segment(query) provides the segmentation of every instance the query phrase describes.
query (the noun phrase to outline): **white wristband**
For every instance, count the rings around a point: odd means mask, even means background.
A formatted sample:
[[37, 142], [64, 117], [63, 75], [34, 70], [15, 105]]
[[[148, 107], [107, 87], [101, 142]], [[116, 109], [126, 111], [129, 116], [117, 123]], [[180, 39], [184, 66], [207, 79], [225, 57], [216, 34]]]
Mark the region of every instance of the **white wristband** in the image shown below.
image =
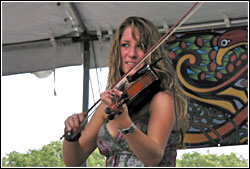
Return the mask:
[[119, 129], [119, 130], [122, 134], [127, 135], [133, 132], [134, 132], [134, 131], [136, 128], [135, 124], [133, 122], [130, 127], [123, 129]]

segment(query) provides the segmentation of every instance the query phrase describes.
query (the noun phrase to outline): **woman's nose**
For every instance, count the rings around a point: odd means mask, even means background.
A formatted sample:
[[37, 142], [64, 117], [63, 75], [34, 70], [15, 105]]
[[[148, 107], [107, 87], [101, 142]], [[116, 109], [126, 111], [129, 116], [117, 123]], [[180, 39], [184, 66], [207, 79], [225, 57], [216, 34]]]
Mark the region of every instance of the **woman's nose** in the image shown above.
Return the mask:
[[137, 54], [136, 47], [134, 47], [132, 46], [129, 51], [129, 57], [133, 57], [131, 58], [136, 59], [137, 58]]

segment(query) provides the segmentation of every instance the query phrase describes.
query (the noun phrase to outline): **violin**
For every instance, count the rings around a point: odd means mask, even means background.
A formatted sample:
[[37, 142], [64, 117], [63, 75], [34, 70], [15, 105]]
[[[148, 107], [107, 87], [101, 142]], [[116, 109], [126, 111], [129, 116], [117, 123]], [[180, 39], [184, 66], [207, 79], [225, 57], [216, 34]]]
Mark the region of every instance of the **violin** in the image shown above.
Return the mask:
[[[151, 100], [152, 97], [159, 91], [160, 87], [160, 80], [157, 75], [153, 68], [154, 65], [162, 59], [163, 58], [160, 58], [152, 64], [150, 65], [145, 65], [134, 74], [133, 76], [128, 78], [128, 80], [122, 82], [124, 83], [119, 83], [119, 86], [116, 87], [117, 89], [123, 91], [123, 93], [121, 97], [117, 96], [119, 95], [114, 95], [110, 107], [106, 108], [105, 111], [108, 115], [108, 120], [113, 120], [117, 114], [120, 115], [123, 111], [122, 105], [126, 103], [129, 113], [130, 116], [136, 112], [146, 103]], [[64, 137], [69, 141], [76, 141], [81, 135], [80, 136], [81, 131], [85, 128], [86, 122], [80, 124], [80, 126], [74, 134], [73, 131], [67, 132], [60, 138]]]
[[[127, 73], [122, 76], [120, 80], [115, 83], [111, 88], [112, 89], [116, 88], [123, 91], [122, 97], [115, 96], [113, 97], [111, 106], [104, 110], [108, 115], [108, 119], [112, 120], [116, 114], [120, 114], [123, 110], [122, 106], [125, 102], [128, 107], [130, 115], [134, 112], [136, 112], [136, 107], [140, 107], [136, 104], [135, 100], [140, 103], [142, 103], [141, 99], [146, 98], [150, 98], [157, 92], [156, 88], [159, 87], [160, 81], [152, 67], [157, 63], [160, 59], [153, 64], [144, 66], [135, 73], [129, 81], [128, 75], [134, 70], [142, 63], [160, 46], [193, 14], [197, 10], [202, 6], [204, 2], [200, 3], [198, 7], [194, 9], [194, 8], [198, 3], [197, 1], [185, 14], [185, 15], [180, 18], [168, 31], [168, 32], [161, 37], [145, 54], [143, 58], [131, 69]], [[90, 115], [89, 112], [102, 100], [100, 99], [84, 114], [85, 122], [81, 123], [79, 127], [77, 128], [75, 132], [71, 131], [65, 132], [63, 136], [60, 139], [64, 137], [69, 141], [76, 141], [81, 136], [81, 132], [85, 127], [88, 118], [93, 112]], [[147, 96], [141, 97], [145, 92], [146, 90]], [[142, 104], [145, 104], [145, 99]]]
[[154, 65], [162, 59], [163, 58], [160, 58], [152, 64], [150, 65], [146, 65], [144, 66], [135, 73], [132, 77], [128, 78], [128, 79], [129, 84], [123, 83], [118, 87], [118, 90], [124, 91], [121, 97], [115, 95], [112, 100], [112, 105], [111, 103], [110, 107], [106, 108], [105, 111], [108, 115], [108, 120], [113, 120], [116, 114], [120, 115], [123, 110], [122, 105], [126, 103], [128, 107], [129, 115], [131, 116], [141, 108], [142, 104], [146, 103], [159, 91], [160, 87], [160, 80], [157, 75], [153, 68]]

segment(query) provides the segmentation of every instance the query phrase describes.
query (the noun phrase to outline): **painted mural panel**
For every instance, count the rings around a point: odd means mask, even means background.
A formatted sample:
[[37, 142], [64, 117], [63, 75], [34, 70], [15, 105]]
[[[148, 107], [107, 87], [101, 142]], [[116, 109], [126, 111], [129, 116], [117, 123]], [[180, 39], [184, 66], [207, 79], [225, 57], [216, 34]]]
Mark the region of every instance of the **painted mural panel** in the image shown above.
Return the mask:
[[248, 39], [247, 30], [243, 28], [221, 30], [206, 32], [199, 32], [175, 35], [171, 39], [166, 47], [169, 56], [173, 62], [179, 79], [184, 88], [189, 101], [188, 110], [188, 114], [190, 122], [190, 128], [185, 136], [184, 141], [186, 148], [203, 147], [234, 145], [244, 144], [248, 144]]

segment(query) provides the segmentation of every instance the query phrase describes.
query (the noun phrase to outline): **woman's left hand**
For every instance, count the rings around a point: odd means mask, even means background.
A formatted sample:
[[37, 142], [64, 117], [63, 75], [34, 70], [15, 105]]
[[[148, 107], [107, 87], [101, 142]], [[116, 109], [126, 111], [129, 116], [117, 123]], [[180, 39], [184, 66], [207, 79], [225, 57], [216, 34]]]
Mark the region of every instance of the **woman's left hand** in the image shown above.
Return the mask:
[[[118, 128], [126, 128], [128, 126], [128, 122], [130, 125], [131, 121], [131, 120], [129, 116], [128, 109], [126, 104], [123, 104], [122, 107], [123, 108], [123, 112], [119, 115], [120, 114], [115, 115], [115, 118], [113, 119], [115, 122]], [[123, 92], [118, 90], [118, 89], [115, 88], [114, 91], [114, 93], [120, 97], [121, 97], [121, 96]]]

